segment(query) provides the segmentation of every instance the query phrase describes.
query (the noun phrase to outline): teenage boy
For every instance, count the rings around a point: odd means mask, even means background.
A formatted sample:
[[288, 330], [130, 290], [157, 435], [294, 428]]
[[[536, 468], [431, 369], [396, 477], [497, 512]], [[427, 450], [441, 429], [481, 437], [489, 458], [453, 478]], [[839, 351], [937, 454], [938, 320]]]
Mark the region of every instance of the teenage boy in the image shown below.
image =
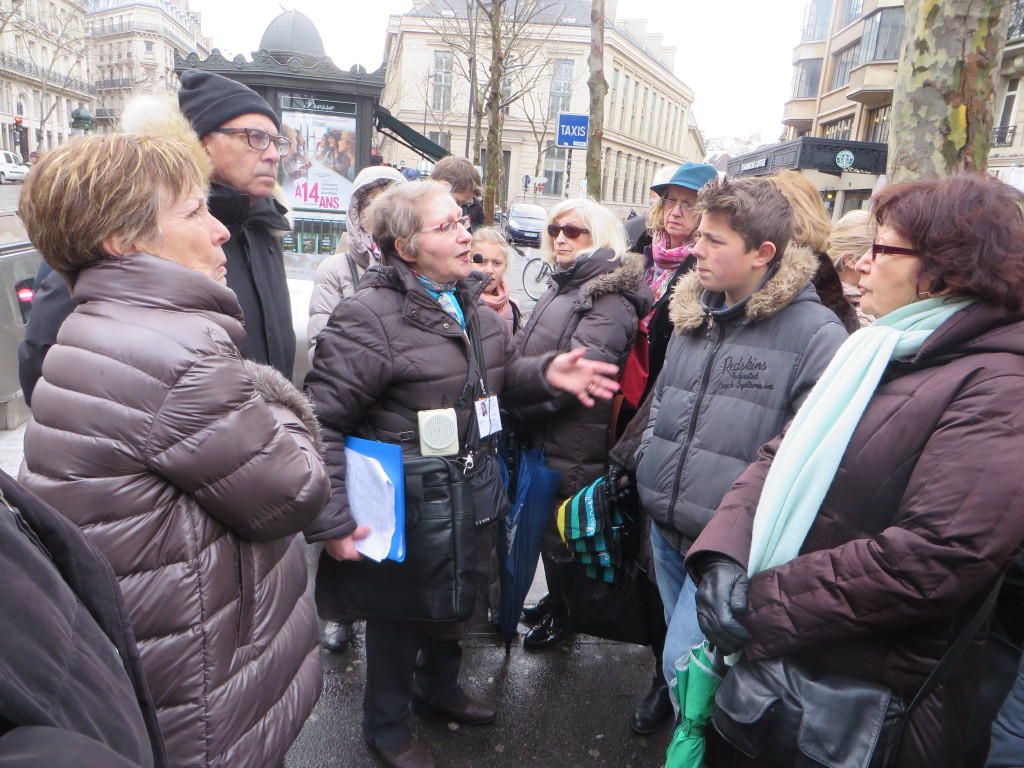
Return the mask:
[[758, 447], [780, 433], [848, 334], [837, 317], [820, 303], [810, 279], [819, 265], [812, 251], [789, 243], [794, 227], [791, 206], [773, 183], [761, 177], [709, 182], [698, 195], [697, 209], [702, 215], [695, 237], [696, 269], [681, 279], [670, 300], [669, 315], [675, 328], [656, 387], [649, 424], [637, 453], [637, 483], [643, 506], [654, 522], [651, 533], [657, 583], [667, 612], [668, 630], [662, 662], [667, 683], [674, 689], [674, 662], [703, 640], [696, 618], [695, 587], [684, 569], [684, 556], [738, 476], [756, 457]]

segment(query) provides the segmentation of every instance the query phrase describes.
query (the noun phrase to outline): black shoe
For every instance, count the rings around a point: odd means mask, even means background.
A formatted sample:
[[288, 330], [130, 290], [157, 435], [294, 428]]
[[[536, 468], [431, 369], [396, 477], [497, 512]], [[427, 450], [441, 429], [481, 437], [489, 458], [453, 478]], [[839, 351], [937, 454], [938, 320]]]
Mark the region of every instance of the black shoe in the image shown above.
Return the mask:
[[558, 644], [570, 633], [565, 620], [557, 619], [552, 615], [548, 614], [524, 636], [523, 647], [532, 650], [538, 650], [550, 648]]
[[321, 636], [321, 646], [330, 652], [339, 653], [347, 650], [349, 639], [353, 629], [353, 624], [350, 622], [340, 622], [327, 621]]
[[663, 727], [672, 718], [673, 712], [668, 686], [660, 675], [653, 679], [650, 689], [641, 701], [637, 704], [631, 719], [630, 726], [635, 733], [642, 735], [648, 735], [654, 733]]
[[534, 605], [524, 607], [522, 611], [522, 618], [525, 623], [534, 624], [538, 623], [548, 612], [550, 607], [551, 597], [548, 593]]
[[440, 716], [461, 724], [470, 725], [485, 725], [495, 722], [497, 710], [495, 705], [463, 692], [456, 701], [444, 706], [429, 705], [421, 699], [413, 699], [413, 709], [418, 714]]

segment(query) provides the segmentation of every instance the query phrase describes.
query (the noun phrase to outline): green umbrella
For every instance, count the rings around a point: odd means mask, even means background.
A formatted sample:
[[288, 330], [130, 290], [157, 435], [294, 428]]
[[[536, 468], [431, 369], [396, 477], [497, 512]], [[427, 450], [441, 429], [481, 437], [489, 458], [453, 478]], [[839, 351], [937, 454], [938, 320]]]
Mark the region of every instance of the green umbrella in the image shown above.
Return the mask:
[[675, 694], [680, 705], [680, 723], [674, 734], [667, 751], [665, 768], [702, 768], [705, 751], [704, 730], [709, 721], [715, 705], [715, 695], [722, 682], [726, 669], [724, 662], [706, 640], [675, 662], [676, 676]]

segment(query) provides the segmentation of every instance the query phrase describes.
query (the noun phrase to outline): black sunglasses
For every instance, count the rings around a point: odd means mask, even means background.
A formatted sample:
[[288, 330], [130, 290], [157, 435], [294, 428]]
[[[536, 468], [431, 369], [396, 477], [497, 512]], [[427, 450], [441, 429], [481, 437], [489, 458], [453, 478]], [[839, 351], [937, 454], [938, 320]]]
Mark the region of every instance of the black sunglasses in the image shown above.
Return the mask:
[[589, 230], [570, 224], [563, 225], [549, 224], [547, 227], [547, 233], [553, 239], [557, 238], [560, 232], [564, 232], [566, 238], [573, 240], [578, 238], [584, 234], [589, 234]]
[[871, 254], [870, 260], [874, 262], [879, 254], [918, 256], [918, 252], [913, 249], [904, 247], [894, 246], [879, 243], [872, 241], [870, 252]]

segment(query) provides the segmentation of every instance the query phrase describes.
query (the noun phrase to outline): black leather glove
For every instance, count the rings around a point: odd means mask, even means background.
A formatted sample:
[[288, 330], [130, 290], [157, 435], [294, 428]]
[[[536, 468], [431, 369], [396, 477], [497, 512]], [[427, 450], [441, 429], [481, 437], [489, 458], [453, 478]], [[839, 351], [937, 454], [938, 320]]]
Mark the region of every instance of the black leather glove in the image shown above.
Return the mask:
[[737, 616], [745, 613], [747, 608], [748, 578], [745, 569], [732, 559], [722, 556], [714, 556], [701, 561], [698, 568], [701, 578], [696, 598], [697, 615], [699, 626], [708, 640], [725, 654], [738, 652], [752, 637], [746, 628], [738, 621]]

